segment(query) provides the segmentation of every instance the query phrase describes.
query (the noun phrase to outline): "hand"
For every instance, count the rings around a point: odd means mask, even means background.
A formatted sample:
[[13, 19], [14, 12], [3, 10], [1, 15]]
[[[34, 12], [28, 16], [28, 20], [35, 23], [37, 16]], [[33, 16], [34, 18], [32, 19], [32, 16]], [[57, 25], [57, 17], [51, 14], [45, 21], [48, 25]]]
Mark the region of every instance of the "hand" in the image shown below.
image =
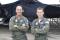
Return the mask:
[[26, 28], [25, 26], [27, 25], [23, 24], [22, 24], [21, 28], [23, 29], [27, 29]]
[[38, 30], [36, 27], [35, 29], [36, 33]]
[[41, 32], [41, 29], [35, 28], [35, 32], [37, 33]]
[[14, 25], [14, 27], [19, 27], [16, 25]]
[[26, 27], [25, 26], [21, 26], [21, 29], [26, 29]]

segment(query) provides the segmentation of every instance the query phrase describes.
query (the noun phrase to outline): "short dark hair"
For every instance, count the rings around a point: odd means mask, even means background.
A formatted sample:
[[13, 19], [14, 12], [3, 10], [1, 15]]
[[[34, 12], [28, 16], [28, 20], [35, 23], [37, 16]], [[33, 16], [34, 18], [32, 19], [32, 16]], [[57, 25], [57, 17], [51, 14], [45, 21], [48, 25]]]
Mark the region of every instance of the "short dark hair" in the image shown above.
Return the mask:
[[[43, 10], [44, 13], [44, 8], [43, 7], [38, 7], [38, 8], [36, 8], [36, 12], [37, 12], [37, 10]], [[45, 16], [45, 15], [42, 15]], [[36, 16], [38, 16], [36, 15]], [[36, 18], [37, 18], [37, 17]]]
[[42, 7], [38, 7], [37, 10], [43, 10], [44, 12], [44, 8]]

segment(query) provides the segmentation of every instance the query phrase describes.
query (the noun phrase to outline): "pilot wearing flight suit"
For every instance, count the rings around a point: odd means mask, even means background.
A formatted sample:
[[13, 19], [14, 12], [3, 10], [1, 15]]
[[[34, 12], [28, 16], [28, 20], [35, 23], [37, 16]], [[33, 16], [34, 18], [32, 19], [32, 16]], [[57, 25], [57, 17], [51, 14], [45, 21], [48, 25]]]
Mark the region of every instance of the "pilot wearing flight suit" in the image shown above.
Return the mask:
[[23, 13], [24, 11], [21, 5], [17, 5], [16, 10], [16, 15], [10, 18], [9, 24], [9, 28], [12, 33], [12, 36], [13, 40], [27, 40], [26, 33], [29, 27], [28, 24], [28, 19], [22, 15], [22, 11]]
[[44, 16], [44, 8], [40, 7], [38, 7], [36, 13], [38, 17], [38, 18], [35, 19], [32, 23], [31, 29], [31, 33], [35, 35], [35, 40], [47, 40], [47, 33], [49, 30], [49, 23], [48, 19], [44, 18], [43, 14]]

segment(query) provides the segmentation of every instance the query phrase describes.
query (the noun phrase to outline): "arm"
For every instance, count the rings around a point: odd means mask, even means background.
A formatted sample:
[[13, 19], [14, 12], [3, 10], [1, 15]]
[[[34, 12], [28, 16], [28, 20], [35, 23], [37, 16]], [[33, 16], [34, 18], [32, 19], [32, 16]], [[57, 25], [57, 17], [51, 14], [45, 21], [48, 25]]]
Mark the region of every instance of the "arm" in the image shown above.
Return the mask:
[[37, 20], [34, 20], [31, 25], [31, 32], [32, 34], [36, 34], [36, 33], [35, 29], [38, 27], [35, 25], [36, 21]]
[[44, 34], [48, 32], [49, 30], [49, 21], [46, 21], [44, 27], [41, 29], [36, 29], [37, 33], [40, 33]]
[[35, 26], [34, 23], [36, 22], [33, 22], [33, 24], [31, 28], [31, 31], [34, 33], [40, 33], [44, 34], [48, 32], [49, 30], [49, 21], [46, 21], [44, 26], [41, 30], [39, 27], [40, 26]]
[[26, 19], [25, 24], [24, 28], [25, 27], [24, 29], [28, 30], [29, 28], [29, 24], [28, 19]]
[[47, 33], [49, 30], [49, 21], [46, 21], [45, 25], [42, 30], [43, 30], [43, 33]]
[[14, 27], [14, 17], [11, 17], [10, 21], [9, 22], [9, 30], [13, 31], [17, 30], [17, 27]]
[[25, 23], [21, 24], [23, 25], [17, 28], [23, 31], [27, 31], [29, 28], [28, 20], [25, 18], [23, 22]]

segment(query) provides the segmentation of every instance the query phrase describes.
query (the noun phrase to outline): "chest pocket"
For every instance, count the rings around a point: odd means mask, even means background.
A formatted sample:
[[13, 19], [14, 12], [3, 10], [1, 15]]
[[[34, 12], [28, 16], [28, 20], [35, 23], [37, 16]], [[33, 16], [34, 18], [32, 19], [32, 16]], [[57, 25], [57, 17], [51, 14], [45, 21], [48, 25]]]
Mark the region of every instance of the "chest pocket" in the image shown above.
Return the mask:
[[15, 20], [14, 24], [19, 26], [23, 26], [22, 25], [24, 22], [25, 21], [21, 19], [19, 20], [15, 21], [17, 20]]
[[38, 28], [42, 29], [45, 25], [45, 22], [35, 22], [35, 24], [34, 25]]
[[45, 26], [45, 22], [40, 22], [39, 25], [41, 29]]

